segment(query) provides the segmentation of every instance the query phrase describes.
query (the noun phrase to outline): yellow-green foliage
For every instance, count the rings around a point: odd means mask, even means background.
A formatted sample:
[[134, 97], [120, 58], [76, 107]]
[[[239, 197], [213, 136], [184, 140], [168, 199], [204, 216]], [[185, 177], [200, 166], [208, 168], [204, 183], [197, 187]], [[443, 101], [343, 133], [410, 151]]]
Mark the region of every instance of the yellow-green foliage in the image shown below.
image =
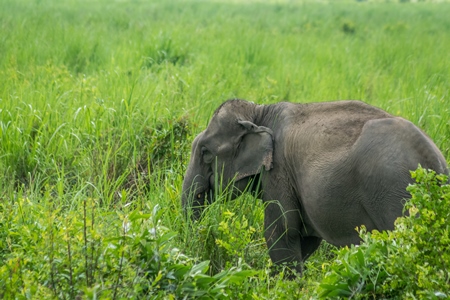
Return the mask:
[[208, 274], [209, 261], [196, 263], [171, 244], [176, 235], [161, 224], [161, 217], [164, 212], [159, 206], [155, 206], [150, 213], [131, 211], [126, 214], [120, 212], [108, 216], [99, 210], [96, 202], [91, 199], [86, 199], [81, 210], [64, 211], [49, 204], [34, 203], [28, 198], [19, 197], [11, 208], [0, 203], [0, 250], [0, 256], [2, 263], [0, 267], [0, 298], [6, 299], [29, 298], [33, 299], [98, 298], [106, 299], [129, 298], [139, 299], [144, 298], [159, 299], [167, 297], [172, 299], [185, 297], [211, 299], [226, 299], [247, 293], [240, 288], [248, 277], [257, 274], [242, 264], [233, 266], [212, 276]]
[[360, 231], [360, 236], [363, 242], [360, 246], [347, 247], [338, 251], [334, 261], [325, 267], [325, 275], [320, 287], [322, 297], [377, 298], [433, 299], [450, 297], [450, 250], [450, 186], [447, 176], [420, 168], [411, 174], [417, 183], [407, 188], [413, 197], [405, 204], [405, 209], [409, 212], [409, 216], [402, 217], [396, 220], [394, 231], [376, 232], [368, 233], [363, 227]]

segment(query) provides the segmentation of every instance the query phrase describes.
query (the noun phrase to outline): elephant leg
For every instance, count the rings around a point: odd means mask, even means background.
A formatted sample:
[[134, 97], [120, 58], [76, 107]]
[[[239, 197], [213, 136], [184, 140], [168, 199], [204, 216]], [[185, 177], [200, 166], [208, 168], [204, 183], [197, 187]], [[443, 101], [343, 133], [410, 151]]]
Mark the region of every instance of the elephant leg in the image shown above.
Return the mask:
[[[266, 206], [265, 215], [265, 237], [269, 252], [270, 257], [273, 263], [278, 265], [285, 264], [290, 268], [301, 274], [302, 270], [302, 263], [303, 259], [302, 254], [302, 240], [299, 229], [300, 223], [299, 211], [283, 212], [279, 204], [277, 203], [271, 203]], [[307, 250], [306, 254], [309, 253]]]
[[316, 251], [319, 246], [322, 240], [322, 238], [318, 237], [310, 236], [308, 237], [303, 237], [301, 240], [301, 249], [303, 262], [313, 253]]

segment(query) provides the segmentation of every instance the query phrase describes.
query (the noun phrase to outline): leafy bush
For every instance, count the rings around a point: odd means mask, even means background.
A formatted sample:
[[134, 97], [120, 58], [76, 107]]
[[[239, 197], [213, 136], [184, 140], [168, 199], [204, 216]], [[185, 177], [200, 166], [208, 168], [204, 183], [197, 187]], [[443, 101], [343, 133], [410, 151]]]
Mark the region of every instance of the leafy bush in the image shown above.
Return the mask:
[[356, 26], [352, 21], [346, 20], [342, 23], [341, 27], [342, 31], [347, 34], [354, 34], [356, 30]]
[[224, 193], [218, 193], [215, 201], [206, 207], [201, 218], [196, 221], [191, 221], [188, 217], [184, 225], [180, 227], [180, 233], [181, 243], [188, 245], [186, 253], [193, 257], [197, 257], [201, 260], [206, 260], [210, 261], [210, 273], [215, 274], [231, 267], [244, 263], [254, 269], [259, 270], [265, 268], [269, 259], [267, 248], [263, 234], [264, 230], [263, 226], [264, 206], [262, 202], [257, 200], [250, 195], [243, 195], [234, 200], [226, 199], [231, 195]]
[[242, 259], [251, 265], [256, 263], [260, 257], [264, 255], [266, 251], [264, 240], [258, 240], [259, 236], [256, 232], [256, 228], [253, 227], [245, 215], [237, 215], [227, 209], [222, 215], [222, 221], [219, 223], [217, 235], [215, 238], [215, 242], [222, 250], [223, 259], [226, 261], [225, 268], [235, 265]]
[[[224, 213], [224, 220], [220, 222], [218, 230], [227, 238], [226, 240], [218, 238], [216, 240], [216, 244], [225, 249], [228, 254], [232, 256], [240, 256], [245, 254], [241, 252], [248, 244], [251, 240], [251, 236], [256, 230], [251, 226], [249, 226], [248, 221], [244, 215], [242, 221], [233, 217], [236, 214], [228, 210]], [[242, 236], [232, 235], [236, 232], [244, 235]]]
[[52, 203], [38, 204], [25, 197], [20, 196], [12, 205], [3, 202], [0, 206], [0, 281], [0, 298], [5, 299], [28, 298], [57, 299], [94, 298], [145, 298], [149, 299], [170, 298], [224, 299], [229, 297], [236, 298], [244, 296], [238, 288], [256, 273], [242, 264], [232, 267], [213, 276], [208, 275], [209, 261], [197, 262], [181, 253], [171, 242], [176, 234], [161, 224], [161, 217], [164, 212], [159, 206], [155, 206], [150, 214], [135, 210], [127, 214], [119, 212], [108, 221], [98, 224], [96, 202], [88, 198], [79, 210], [65, 211], [54, 208]]
[[405, 204], [405, 209], [409, 212], [408, 216], [398, 218], [395, 223], [395, 231], [374, 232], [370, 233], [363, 226], [359, 231], [362, 242], [360, 246], [347, 247], [338, 251], [336, 260], [325, 267], [325, 275], [319, 289], [321, 297], [376, 298], [426, 298], [433, 299], [450, 297], [450, 221], [450, 188], [447, 175], [438, 175], [433, 171], [420, 168], [411, 173], [417, 182], [407, 188], [413, 197]]

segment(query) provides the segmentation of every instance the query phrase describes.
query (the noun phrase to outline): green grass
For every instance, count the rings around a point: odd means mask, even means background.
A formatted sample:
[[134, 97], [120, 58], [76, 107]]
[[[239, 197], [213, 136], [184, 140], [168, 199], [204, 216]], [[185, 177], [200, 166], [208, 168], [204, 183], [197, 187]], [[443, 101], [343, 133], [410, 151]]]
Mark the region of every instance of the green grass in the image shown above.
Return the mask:
[[[151, 249], [178, 249], [191, 259], [186, 264], [209, 260], [210, 266], [206, 273], [211, 275], [238, 266], [258, 271], [259, 275], [227, 292], [237, 297], [273, 298], [287, 293], [310, 297], [321, 278], [321, 265], [333, 258], [326, 243], [311, 260], [304, 277], [292, 283], [270, 275], [270, 264], [262, 236], [262, 203], [248, 196], [229, 203], [215, 203], [201, 222], [192, 224], [183, 219], [180, 204], [180, 190], [192, 140], [206, 125], [214, 109], [226, 99], [238, 97], [264, 104], [280, 101], [311, 102], [341, 99], [359, 99], [410, 120], [426, 131], [450, 160], [450, 39], [449, 3], [280, 2], [137, 1], [3, 0], [0, 5], [0, 262], [0, 285], [6, 292], [0, 296], [13, 298], [42, 296], [60, 298], [84, 297], [117, 298], [144, 295], [163, 297], [158, 287], [147, 288], [155, 280], [144, 266], [151, 258], [139, 260], [132, 258], [142, 251], [134, 244], [125, 242], [127, 219], [139, 213], [150, 215], [156, 205], [162, 208], [158, 224], [167, 238]], [[152, 240], [136, 228], [137, 243]], [[234, 240], [239, 250], [219, 246]], [[169, 265], [178, 259], [171, 256], [162, 261]], [[137, 218], [139, 224], [155, 228]]]

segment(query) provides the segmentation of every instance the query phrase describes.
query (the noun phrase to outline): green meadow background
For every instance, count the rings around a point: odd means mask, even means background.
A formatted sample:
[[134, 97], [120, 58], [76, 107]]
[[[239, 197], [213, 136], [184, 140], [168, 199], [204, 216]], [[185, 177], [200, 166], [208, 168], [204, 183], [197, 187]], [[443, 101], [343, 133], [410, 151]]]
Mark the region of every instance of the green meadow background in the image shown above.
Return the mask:
[[181, 299], [205, 298], [260, 299], [317, 297], [316, 288], [323, 275], [322, 270], [333, 258], [333, 248], [325, 243], [309, 261], [304, 276], [292, 281], [283, 280], [284, 272], [274, 276], [262, 234], [263, 203], [247, 195], [230, 203], [221, 198], [209, 208], [200, 222], [193, 223], [182, 217], [180, 198], [181, 187], [193, 137], [205, 128], [215, 108], [228, 98], [242, 98], [266, 105], [280, 101], [313, 102], [357, 98], [414, 122], [432, 138], [449, 161], [450, 154], [450, 4], [445, 3], [394, 1], [213, 1], [1, 0], [0, 5], [0, 298], [118, 299], [127, 298]]

